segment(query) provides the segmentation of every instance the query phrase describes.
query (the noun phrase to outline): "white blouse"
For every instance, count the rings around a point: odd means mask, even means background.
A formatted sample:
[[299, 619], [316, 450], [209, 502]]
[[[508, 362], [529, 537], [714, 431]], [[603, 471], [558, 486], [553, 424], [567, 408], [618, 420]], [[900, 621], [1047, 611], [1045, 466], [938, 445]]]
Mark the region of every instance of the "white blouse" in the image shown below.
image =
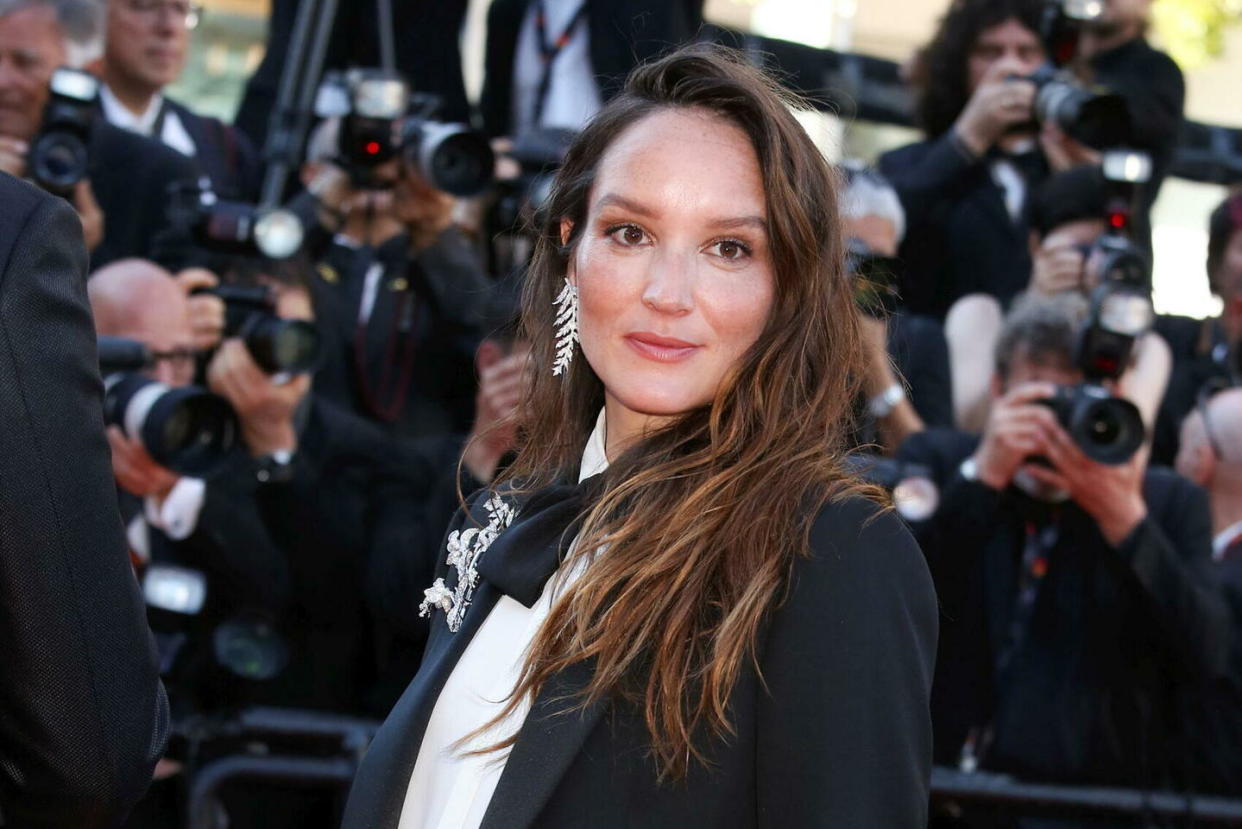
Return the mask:
[[[398, 829], [476, 829], [480, 825], [507, 761], [508, 751], [464, 757], [466, 750], [492, 745], [519, 731], [530, 709], [528, 700], [516, 707], [506, 719], [456, 752], [451, 746], [492, 720], [502, 709], [517, 682], [529, 646], [550, 611], [554, 599], [581, 574], [580, 566], [568, 572], [563, 567], [546, 583], [537, 602], [529, 609], [509, 596], [501, 596], [464, 651], [438, 697], [423, 738], [405, 798]], [[605, 470], [609, 464], [605, 455], [605, 418], [602, 410], [582, 455], [580, 481]]]

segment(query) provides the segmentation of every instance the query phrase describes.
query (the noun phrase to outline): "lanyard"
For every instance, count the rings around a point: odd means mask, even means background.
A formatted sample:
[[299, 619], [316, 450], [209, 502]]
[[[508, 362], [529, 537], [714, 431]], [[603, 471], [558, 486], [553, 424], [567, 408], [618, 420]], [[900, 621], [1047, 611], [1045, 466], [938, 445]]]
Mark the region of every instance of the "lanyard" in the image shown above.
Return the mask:
[[1055, 521], [1041, 527], [1029, 521], [1025, 528], [1025, 539], [1014, 609], [1005, 643], [997, 658], [997, 687], [1003, 687], [1014, 657], [1021, 648], [1030, 632], [1030, 623], [1041, 585], [1048, 571], [1049, 555], [1057, 540], [1058, 530]]
[[588, 0], [584, 0], [572, 17], [560, 35], [550, 42], [548, 38], [546, 9], [543, 0], [539, 0], [535, 14], [536, 34], [541, 60], [541, 74], [535, 104], [533, 126], [537, 128], [541, 120], [550, 86], [553, 66], [556, 58], [571, 41], [573, 31], [585, 15]]

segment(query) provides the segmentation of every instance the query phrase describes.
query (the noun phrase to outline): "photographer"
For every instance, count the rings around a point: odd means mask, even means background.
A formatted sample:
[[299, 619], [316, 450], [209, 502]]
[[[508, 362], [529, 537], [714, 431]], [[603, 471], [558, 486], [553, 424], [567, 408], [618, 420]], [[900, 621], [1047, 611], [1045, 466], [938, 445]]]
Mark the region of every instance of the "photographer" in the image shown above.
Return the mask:
[[[143, 562], [178, 564], [203, 571], [209, 580], [209, 596], [202, 622], [207, 627], [241, 608], [255, 608], [274, 614], [283, 609], [290, 592], [288, 565], [282, 552], [271, 543], [253, 504], [254, 474], [240, 457], [206, 479], [181, 475], [156, 463], [141, 443], [113, 425], [107, 430], [131, 548]], [[99, 334], [133, 339], [145, 344], [154, 357], [153, 378], [172, 388], [187, 386], [194, 380], [195, 358], [186, 289], [156, 265], [139, 260], [121, 260], [96, 272], [88, 287]], [[172, 679], [174, 710], [183, 713], [225, 703], [219, 677], [204, 673], [202, 656], [192, 654], [181, 662], [190, 666], [189, 673]], [[251, 440], [257, 432], [251, 411], [241, 411], [243, 436]], [[227, 359], [239, 343], [227, 342], [224, 351]], [[305, 383], [290, 383], [295, 389]]]
[[367, 171], [365, 183], [360, 183], [341, 165], [339, 139], [340, 121], [330, 119], [317, 132], [303, 176], [309, 191], [296, 206], [312, 225], [307, 245], [318, 266], [311, 288], [316, 317], [325, 338], [325, 361], [316, 376], [316, 393], [396, 434], [418, 437], [467, 431], [474, 393], [473, 353], [481, 337], [478, 305], [490, 285], [473, 242], [453, 225], [454, 198], [430, 184], [411, 163], [399, 156]]
[[1239, 343], [1242, 339], [1242, 194], [1234, 194], [1220, 203], [1210, 215], [1206, 272], [1210, 293], [1222, 301], [1222, 311], [1219, 316], [1202, 319], [1171, 315], [1157, 315], [1154, 328], [1167, 343], [1171, 352], [1173, 367], [1168, 387], [1157, 418], [1153, 442], [1153, 461], [1170, 464], [1177, 454], [1180, 424], [1194, 408], [1201, 389], [1214, 382], [1242, 382]]
[[1044, 400], [1084, 379], [1072, 356], [1085, 316], [1085, 302], [1073, 293], [1047, 298], [1028, 296], [1011, 311], [996, 349], [995, 401], [982, 438], [949, 432], [924, 432], [905, 443], [898, 457], [936, 469], [943, 497], [937, 514], [916, 531], [931, 568], [944, 613], [932, 702], [936, 763], [1012, 773], [1024, 779], [1148, 788], [1165, 784], [1179, 755], [1180, 725], [1171, 714], [1172, 689], [1221, 671], [1226, 638], [1224, 609], [1210, 570], [1210, 525], [1205, 498], [1197, 488], [1167, 470], [1145, 470], [1140, 451], [1118, 464], [1093, 460]]
[[[1097, 246], [1110, 230], [1106, 219], [1109, 209], [1108, 183], [1098, 166], [1084, 165], [1051, 176], [1032, 191], [1027, 209], [1028, 241], [1032, 267], [1027, 291], [1046, 297], [1069, 292], [1089, 297], [1101, 282], [1104, 258]], [[991, 368], [983, 359], [997, 339], [1003, 312], [995, 299], [984, 296], [971, 296], [959, 301], [951, 311], [946, 323], [959, 413], [986, 411]], [[1168, 346], [1160, 336], [1150, 331], [1142, 335], [1124, 381], [1126, 396], [1139, 406], [1146, 424], [1153, 424], [1170, 381], [1171, 359]]]
[[[169, 183], [195, 178], [192, 164], [179, 154], [149, 140], [113, 127], [100, 116], [83, 115], [88, 127], [86, 176], [74, 184], [68, 197], [82, 219], [93, 269], [126, 256], [148, 256], [155, 248], [154, 239], [167, 225], [163, 207]], [[92, 0], [23, 0], [0, 7], [0, 112], [0, 169], [20, 178], [32, 174], [30, 152], [40, 135], [54, 70], [96, 45], [101, 32], [100, 7]], [[80, 107], [89, 110], [94, 104], [84, 100]]]
[[842, 201], [843, 232], [846, 236], [857, 301], [865, 311], [862, 322], [870, 357], [865, 391], [867, 395], [866, 410], [872, 434], [860, 434], [863, 443], [877, 443], [890, 454], [906, 437], [929, 426], [950, 426], [952, 422], [951, 387], [947, 347], [940, 323], [930, 317], [908, 313], [895, 307], [895, 255], [905, 229], [905, 219], [898, 196], [890, 185], [874, 171], [847, 165], [839, 168], [845, 182]]
[[931, 43], [918, 54], [913, 74], [917, 120], [927, 135], [927, 140], [884, 154], [878, 165], [900, 194], [910, 224], [899, 254], [905, 264], [901, 294], [908, 309], [942, 318], [956, 299], [975, 292], [992, 295], [1005, 305], [1024, 288], [1030, 269], [1024, 213], [1027, 194], [1052, 171], [1092, 160], [1094, 153], [1050, 124], [1038, 125], [1031, 119], [1037, 86], [1024, 79], [1045, 63], [1046, 55], [1040, 32], [1044, 0], [964, 0], [951, 5]]
[[113, 125], [154, 139], [194, 160], [200, 171], [210, 179], [214, 191], [228, 198], [251, 200], [257, 197], [259, 182], [259, 156], [248, 138], [240, 131], [213, 118], [201, 116], [163, 94], [164, 88], [179, 77], [185, 65], [191, 32], [196, 28], [203, 10], [186, 0], [104, 0], [106, 26], [100, 101], [103, 116]]

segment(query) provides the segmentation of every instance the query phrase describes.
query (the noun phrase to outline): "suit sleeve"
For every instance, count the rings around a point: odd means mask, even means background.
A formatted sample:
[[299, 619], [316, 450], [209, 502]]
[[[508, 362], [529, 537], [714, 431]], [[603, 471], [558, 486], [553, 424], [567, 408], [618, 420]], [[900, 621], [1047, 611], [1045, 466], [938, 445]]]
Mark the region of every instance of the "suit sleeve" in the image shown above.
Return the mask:
[[85, 293], [86, 258], [79, 221], [68, 205], [58, 199], [24, 193], [10, 180], [0, 184], [8, 211], [24, 200], [33, 204], [0, 271], [0, 540], [0, 796], [0, 808], [8, 826], [85, 828], [115, 825], [144, 792], [166, 742], [168, 711], [143, 605], [127, 554], [104, 431], [94, 332]]
[[767, 690], [758, 703], [757, 794], [760, 827], [890, 827], [894, 829], [921, 829], [926, 825], [932, 750], [929, 702], [938, 626], [934, 589], [921, 553], [899, 519], [856, 497], [825, 507], [811, 531], [811, 556], [795, 561], [788, 599], [774, 614], [760, 662]]
[[1214, 675], [1224, 670], [1228, 649], [1228, 611], [1212, 571], [1210, 515], [1206, 495], [1188, 482], [1169, 477], [1169, 496], [1157, 500], [1150, 490], [1144, 495], [1152, 511], [1120, 546], [1114, 561], [1124, 565], [1124, 576], [1148, 611], [1144, 615], [1155, 641], [1174, 664], [1193, 674]]

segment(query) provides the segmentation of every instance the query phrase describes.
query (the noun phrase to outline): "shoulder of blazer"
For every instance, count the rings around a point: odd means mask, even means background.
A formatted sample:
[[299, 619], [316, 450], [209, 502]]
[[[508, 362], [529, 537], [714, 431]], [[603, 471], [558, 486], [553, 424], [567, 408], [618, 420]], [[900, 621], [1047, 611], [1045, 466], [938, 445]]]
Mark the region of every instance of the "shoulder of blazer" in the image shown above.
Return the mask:
[[[897, 590], [900, 603], [918, 608], [934, 621], [935, 615], [935, 594], [924, 556], [907, 527], [894, 511], [862, 496], [850, 494], [831, 501], [822, 507], [812, 523], [807, 554], [798, 556], [792, 564], [787, 599], [790, 606], [825, 603], [866, 612], [879, 593]], [[808, 637], [817, 635], [815, 631], [806, 631]]]

